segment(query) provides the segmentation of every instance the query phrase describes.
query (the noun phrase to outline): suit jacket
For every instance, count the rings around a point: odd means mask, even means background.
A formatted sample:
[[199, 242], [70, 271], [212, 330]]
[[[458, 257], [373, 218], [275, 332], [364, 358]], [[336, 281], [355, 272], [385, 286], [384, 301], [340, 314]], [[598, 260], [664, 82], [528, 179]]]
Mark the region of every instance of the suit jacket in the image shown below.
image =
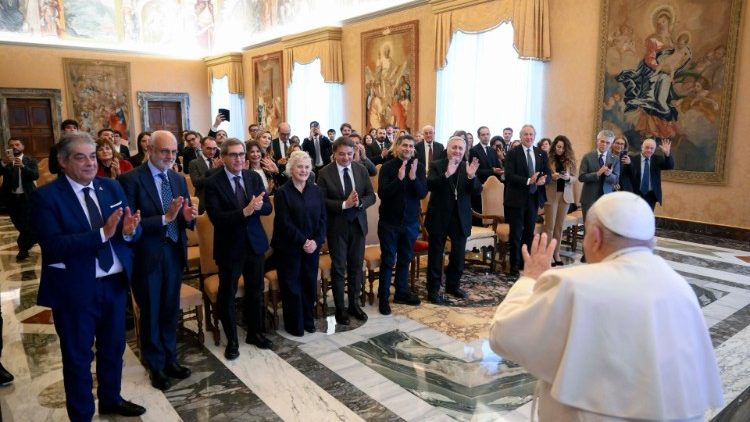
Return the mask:
[[[213, 259], [220, 265], [229, 265], [239, 262], [243, 257], [249, 245], [250, 251], [256, 255], [263, 255], [269, 247], [268, 240], [260, 220], [260, 215], [269, 215], [273, 209], [268, 195], [264, 196], [263, 204], [260, 210], [254, 212], [246, 218], [242, 211], [244, 204], [239, 204], [235, 196], [233, 183], [231, 183], [224, 170], [221, 169], [207, 179], [205, 188], [206, 206], [206, 211], [214, 227], [214, 246]], [[244, 185], [247, 200], [266, 192], [261, 177], [253, 171], [243, 170], [241, 174]]]
[[130, 151], [128, 146], [126, 145], [120, 145], [119, 149], [119, 153], [121, 157], [121, 160], [128, 160], [130, 157]]
[[[281, 153], [281, 142], [279, 138], [277, 138], [272, 140], [273, 157], [274, 161], [277, 161], [284, 156]], [[287, 139], [287, 148], [284, 152], [288, 151], [289, 146], [291, 146], [291, 141]]]
[[[576, 176], [576, 168], [567, 168], [565, 169], [571, 177], [565, 183], [563, 194], [563, 199], [565, 203], [570, 204], [575, 201], [574, 197], [573, 186]], [[548, 177], [549, 181], [546, 185], [546, 198], [553, 198], [557, 191], [557, 181], [553, 179], [552, 175], [558, 174], [555, 170], [554, 160], [550, 165], [551, 172], [551, 176]]]
[[582, 204], [591, 204], [602, 195], [614, 191], [614, 184], [618, 183], [620, 171], [620, 159], [609, 151], [607, 154], [605, 164], [612, 170], [610, 176], [599, 176], [595, 173], [599, 170], [599, 153], [596, 149], [585, 155], [581, 161], [579, 176], [579, 181], [583, 182], [580, 200]]
[[[36, 188], [34, 181], [39, 178], [38, 164], [36, 160], [24, 154], [22, 160], [24, 166], [21, 170], [21, 184], [26, 198], [29, 198], [31, 194]], [[3, 175], [2, 194], [6, 198], [11, 196], [17, 182], [18, 174], [18, 169], [11, 164], [2, 163], [0, 166], [0, 173]]]
[[[335, 160], [320, 170], [317, 181], [325, 200], [328, 213], [328, 232], [334, 232], [350, 224], [345, 215], [342, 205], [346, 198], [341, 180], [339, 176], [337, 165]], [[367, 219], [365, 210], [375, 203], [375, 194], [367, 171], [364, 166], [356, 162], [352, 162], [350, 167], [355, 189], [359, 197], [360, 206], [356, 209], [357, 217], [355, 222], [361, 230], [362, 235], [366, 236], [368, 229]]]
[[[504, 202], [506, 206], [516, 208], [524, 208], [528, 202], [530, 191], [530, 187], [527, 183], [530, 176], [528, 168], [526, 153], [526, 149], [522, 147], [518, 147], [510, 150], [506, 156], [505, 165], [505, 195]], [[547, 183], [551, 178], [551, 173], [548, 162], [548, 157], [546, 153], [537, 147], [533, 147], [535, 166], [534, 172], [538, 172], [547, 176]], [[538, 186], [535, 195], [545, 195], [545, 186]], [[543, 201], [539, 201], [539, 205], [543, 205]]]
[[[118, 179], [133, 210], [141, 210], [141, 226], [143, 230], [143, 234], [138, 241], [134, 243], [136, 254], [134, 269], [134, 274], [145, 274], [157, 267], [163, 256], [164, 245], [167, 240], [166, 234], [167, 226], [162, 224], [162, 217], [165, 213], [154, 179], [147, 162], [131, 171], [123, 174]], [[180, 210], [176, 219], [178, 230], [178, 244], [182, 251], [182, 266], [186, 265], [187, 259], [187, 243], [186, 228], [193, 228], [195, 221], [186, 222]], [[183, 196], [189, 203], [189, 198], [185, 178], [180, 174], [169, 169], [167, 173], [173, 197]]]
[[201, 155], [201, 158], [192, 160], [190, 163], [189, 173], [191, 181], [195, 189], [195, 193], [199, 200], [199, 212], [203, 212], [205, 209], [205, 183], [210, 174], [211, 167], [210, 169], [207, 163]]
[[[420, 163], [428, 170], [430, 163], [427, 163], [425, 156], [425, 150], [426, 148], [425, 141], [421, 141], [416, 144], [415, 149], [416, 156]], [[441, 144], [437, 142], [433, 141], [432, 145], [433, 149], [433, 160], [443, 159], [444, 157], [445, 147]]]
[[[391, 158], [391, 156], [388, 156], [385, 158], [382, 157], [382, 150], [377, 141], [373, 141], [371, 144], [367, 145], [365, 149], [367, 156], [375, 165], [382, 164], [387, 160]], [[384, 149], [390, 149], [391, 143], [387, 139], [384, 143]]]
[[379, 211], [380, 222], [398, 226], [404, 224], [418, 223], [421, 206], [420, 202], [427, 194], [427, 184], [424, 166], [417, 161], [416, 177], [413, 181], [409, 179], [409, 164], [407, 164], [405, 176], [402, 180], [398, 180], [398, 172], [403, 162], [401, 159], [393, 159], [382, 165], [378, 178], [378, 195], [381, 200]]
[[[31, 220], [42, 250], [42, 269], [37, 301], [39, 305], [53, 308], [75, 308], [92, 305], [96, 303], [95, 292], [96, 275], [95, 260], [98, 249], [111, 245], [124, 270], [128, 283], [132, 275], [133, 258], [131, 249], [122, 236], [122, 220], [118, 226], [114, 236], [106, 244], [101, 241], [100, 230], [93, 230], [66, 176], [62, 176], [38, 189], [31, 196]], [[104, 222], [118, 208], [128, 206], [127, 198], [119, 184], [115, 180], [97, 177], [92, 181]], [[140, 225], [132, 239], [137, 240], [142, 233]]]
[[[332, 147], [332, 143], [326, 136], [320, 135], [319, 138], [320, 152], [322, 160], [324, 166], [331, 162], [331, 157], [333, 153]], [[302, 150], [306, 152], [311, 156], [313, 169], [316, 167], [316, 155], [315, 150], [314, 139], [309, 138], [305, 138], [302, 145]]]
[[476, 174], [482, 184], [491, 176], [494, 175], [494, 169], [501, 166], [496, 153], [493, 148], [489, 147], [489, 153], [488, 155], [483, 145], [480, 143], [470, 149], [469, 155], [470, 159], [477, 158], [479, 162], [479, 167]]
[[[662, 170], [670, 170], [674, 168], [674, 160], [672, 156], [668, 156], [653, 154], [650, 159], [650, 181], [652, 190], [659, 204], [662, 204], [661, 173]], [[641, 154], [630, 156], [631, 162], [629, 170], [632, 187], [634, 193], [643, 197], [645, 194], [640, 191], [641, 181]]]
[[199, 156], [196, 149], [191, 147], [185, 147], [181, 153], [184, 173], [189, 173], [190, 169], [189, 164]]
[[454, 208], [458, 207], [458, 216], [461, 223], [461, 227], [465, 235], [469, 236], [471, 232], [471, 220], [472, 216], [471, 201], [471, 196], [481, 194], [482, 186], [479, 182], [478, 178], [468, 179], [466, 172], [466, 164], [462, 160], [452, 178], [446, 179], [445, 175], [448, 165], [448, 159], [442, 159], [431, 162], [427, 180], [427, 187], [431, 193], [424, 227], [431, 233], [445, 233], [449, 224]]

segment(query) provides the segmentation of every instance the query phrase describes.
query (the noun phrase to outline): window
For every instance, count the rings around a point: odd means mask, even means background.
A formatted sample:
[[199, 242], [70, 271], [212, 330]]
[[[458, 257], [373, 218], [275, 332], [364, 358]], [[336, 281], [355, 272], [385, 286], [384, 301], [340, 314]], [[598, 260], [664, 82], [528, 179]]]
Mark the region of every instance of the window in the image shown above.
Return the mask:
[[513, 28], [508, 22], [488, 31], [478, 33], [457, 32], [453, 36], [447, 57], [447, 65], [437, 75], [436, 122], [436, 139], [444, 144], [454, 131], [460, 129], [472, 132], [476, 140], [476, 131], [479, 126], [488, 126], [493, 136], [502, 134], [502, 128], [513, 127], [515, 140], [522, 125], [528, 123], [534, 124], [537, 132], [537, 141], [541, 136], [543, 123], [541, 119], [543, 68], [542, 62], [530, 60], [520, 60], [513, 46]]
[[293, 135], [298, 135], [300, 141], [309, 136], [309, 123], [314, 120], [319, 122], [322, 135], [330, 128], [335, 128], [338, 134], [338, 127], [344, 120], [344, 88], [342, 84], [334, 83], [325, 83], [321, 71], [319, 58], [307, 64], [294, 63], [292, 74], [292, 82], [288, 89], [288, 97], [287, 114]]
[[[230, 115], [231, 121], [222, 123], [218, 128], [225, 130], [230, 138], [237, 138], [244, 141], [249, 135], [246, 128], [245, 122], [244, 99], [242, 95], [238, 94], [230, 94], [228, 86], [228, 76], [224, 76], [222, 79], [212, 79], [211, 108], [210, 124], [212, 125], [219, 108], [225, 108], [230, 110]], [[201, 128], [201, 133], [205, 134]]]

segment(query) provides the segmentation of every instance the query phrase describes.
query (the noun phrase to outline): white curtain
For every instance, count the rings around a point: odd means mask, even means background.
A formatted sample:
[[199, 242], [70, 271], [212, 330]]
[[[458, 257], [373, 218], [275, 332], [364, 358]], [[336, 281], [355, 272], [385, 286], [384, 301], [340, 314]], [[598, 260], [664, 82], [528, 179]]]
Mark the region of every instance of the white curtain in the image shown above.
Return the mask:
[[297, 135], [302, 142], [309, 134], [309, 125], [311, 121], [319, 121], [322, 135], [330, 128], [335, 128], [338, 134], [340, 124], [344, 122], [344, 91], [343, 84], [331, 83], [325, 83], [321, 74], [320, 59], [316, 59], [310, 63], [306, 64], [294, 63], [292, 74], [292, 82], [288, 89], [287, 115], [292, 131], [292, 135]]
[[494, 29], [480, 33], [470, 33], [458, 32], [453, 36], [447, 57], [447, 66], [437, 74], [437, 96], [435, 128], [437, 141], [445, 143], [454, 131], [461, 129], [472, 133], [477, 142], [476, 129], [481, 126], [489, 127], [492, 135], [501, 135], [504, 127], [514, 128], [514, 139], [518, 138], [518, 132], [523, 124], [530, 123], [535, 126], [538, 141], [542, 136], [544, 128], [541, 118], [543, 83], [543, 63], [531, 60], [520, 60], [513, 46], [513, 30], [511, 24], [505, 23]]
[[223, 122], [218, 128], [225, 130], [230, 138], [234, 137], [244, 141], [249, 135], [246, 129], [245, 121], [244, 98], [242, 95], [230, 93], [228, 87], [228, 76], [219, 79], [213, 78], [212, 81], [211, 106], [210, 125], [213, 125], [215, 117], [218, 113], [219, 108], [224, 108], [230, 110], [230, 122]]

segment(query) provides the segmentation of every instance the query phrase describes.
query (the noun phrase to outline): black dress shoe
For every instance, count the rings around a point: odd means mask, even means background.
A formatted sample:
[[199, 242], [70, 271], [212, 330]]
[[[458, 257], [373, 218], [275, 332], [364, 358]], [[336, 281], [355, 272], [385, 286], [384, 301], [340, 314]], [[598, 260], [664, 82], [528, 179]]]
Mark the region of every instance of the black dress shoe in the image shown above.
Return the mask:
[[394, 303], [400, 304], [404, 304], [414, 306], [420, 305], [421, 301], [418, 296], [413, 294], [414, 293], [410, 293], [402, 297], [398, 296], [397, 295], [394, 299]]
[[434, 294], [428, 294], [428, 301], [433, 304], [441, 305], [445, 303], [444, 299], [438, 294], [436, 293]]
[[310, 326], [305, 326], [304, 329], [306, 332], [311, 333], [315, 333], [316, 331], [316, 329], [314, 325]]
[[134, 417], [143, 415], [146, 411], [144, 407], [125, 400], [123, 400], [115, 405], [109, 406], [99, 405], [99, 415], [115, 414], [127, 417]]
[[555, 266], [564, 266], [564, 262], [562, 261], [554, 260], [552, 264], [553, 268]]
[[171, 382], [167, 375], [164, 371], [160, 370], [157, 371], [153, 370], [150, 373], [151, 383], [154, 388], [164, 391], [171, 387]]
[[225, 349], [224, 355], [227, 360], [233, 360], [239, 357], [239, 347], [237, 342], [235, 341], [229, 341]]
[[379, 301], [379, 312], [383, 315], [390, 315], [391, 313], [391, 309], [389, 304], [387, 300], [383, 301]]
[[368, 317], [366, 313], [357, 305], [353, 305], [355, 306], [350, 306], [348, 309], [348, 314], [353, 317], [364, 322], [367, 321]]
[[187, 367], [179, 365], [179, 364], [175, 362], [170, 364], [165, 367], [163, 372], [168, 376], [172, 378], [180, 379], [184, 379], [188, 378], [191, 374], [191, 370]]
[[450, 294], [451, 295], [460, 299], [465, 299], [468, 297], [467, 293], [463, 290], [459, 288], [455, 288], [457, 289], [449, 289], [451, 290], [446, 289], [446, 293]]
[[270, 349], [273, 347], [273, 343], [262, 334], [258, 333], [254, 334], [248, 334], [245, 341], [247, 344], [251, 344], [261, 349]]
[[335, 319], [337, 324], [342, 325], [349, 326], [350, 322], [348, 315], [343, 311], [336, 310]]
[[0, 364], [0, 386], [3, 386], [8, 385], [12, 383], [15, 377], [11, 374]]

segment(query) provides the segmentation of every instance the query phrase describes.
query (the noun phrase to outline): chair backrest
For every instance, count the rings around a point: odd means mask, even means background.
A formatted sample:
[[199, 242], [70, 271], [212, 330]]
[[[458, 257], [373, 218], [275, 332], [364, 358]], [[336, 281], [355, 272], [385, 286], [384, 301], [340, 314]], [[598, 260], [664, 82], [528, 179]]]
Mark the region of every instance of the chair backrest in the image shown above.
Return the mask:
[[[489, 177], [483, 185], [483, 189], [481, 193], [482, 214], [504, 217], [503, 197], [504, 193], [504, 185], [495, 177]], [[484, 220], [484, 224], [490, 224], [491, 220]]]
[[35, 182], [37, 186], [42, 186], [52, 181], [56, 178], [49, 170], [49, 158], [42, 158], [38, 163], [39, 178]]
[[214, 228], [206, 212], [198, 216], [196, 220], [196, 229], [198, 236], [198, 241], [200, 261], [200, 274], [206, 276], [218, 273], [218, 267], [213, 259], [214, 239]]
[[[197, 228], [193, 230], [186, 230], [187, 236], [187, 246], [190, 247], [199, 246], [199, 241], [197, 232]], [[199, 205], [199, 199], [196, 197], [191, 197], [191, 203], [195, 205]]]
[[376, 173], [374, 176], [370, 176], [371, 183], [373, 188], [373, 191], [377, 193], [378, 189], [378, 185], [379, 173], [382, 166], [382, 164], [375, 165], [376, 169]]
[[580, 203], [583, 183], [576, 178], [573, 185], [573, 191], [575, 204], [580, 207]]
[[275, 206], [274, 195], [269, 196], [269, 200], [273, 208], [271, 213], [267, 216], [261, 215], [260, 218], [261, 224], [267, 237], [269, 241], [272, 239], [275, 214]]
[[431, 192], [428, 191], [427, 195], [421, 201], [420, 205], [421, 211], [422, 213], [426, 213], [428, 208], [429, 200], [430, 200]]
[[368, 228], [368, 232], [365, 241], [365, 245], [379, 245], [379, 239], [377, 231], [378, 224], [379, 218], [379, 212], [380, 200], [377, 194], [375, 194], [376, 199], [374, 204], [366, 209], [367, 220]]
[[189, 174], [186, 174], [185, 177], [186, 182], [188, 191], [190, 196], [195, 196], [195, 188], [192, 182], [191, 178]]

